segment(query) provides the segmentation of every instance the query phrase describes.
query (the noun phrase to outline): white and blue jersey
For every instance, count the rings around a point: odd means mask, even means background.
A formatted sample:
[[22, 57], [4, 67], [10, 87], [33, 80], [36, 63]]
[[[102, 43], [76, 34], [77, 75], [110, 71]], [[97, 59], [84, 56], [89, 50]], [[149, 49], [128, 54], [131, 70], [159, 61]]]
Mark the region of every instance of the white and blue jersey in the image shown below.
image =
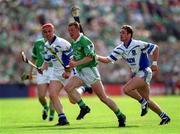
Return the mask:
[[[45, 61], [49, 62], [52, 61], [54, 69], [55, 68], [56, 68], [64, 70], [64, 67], [69, 64], [70, 56], [72, 56], [72, 51], [71, 44], [67, 41], [64, 39], [57, 36], [54, 36], [54, 37], [51, 43], [47, 42], [45, 44], [46, 47], [44, 47], [45, 51], [44, 57]], [[51, 48], [57, 55], [61, 60], [63, 63], [63, 65], [59, 62], [57, 58], [52, 54], [53, 53], [49, 51], [48, 48]]]
[[[53, 65], [53, 72], [51, 81], [52, 80], [59, 80], [61, 81], [65, 79], [62, 78], [62, 74], [64, 71], [64, 67], [68, 65], [70, 60], [70, 58], [72, 55], [73, 49], [72, 51], [71, 44], [69, 42], [64, 39], [57, 36], [54, 36], [53, 41], [52, 39], [51, 43], [47, 42], [45, 44], [44, 50], [45, 48], [44, 58], [46, 62], [50, 62], [51, 61]], [[51, 48], [56, 54], [62, 62], [64, 64], [61, 64], [58, 60], [52, 53], [48, 48]]]
[[148, 55], [152, 55], [155, 49], [156, 49], [156, 45], [154, 44], [145, 42], [138, 40], [131, 39], [126, 47], [123, 43], [117, 46], [113, 51], [108, 57], [112, 62], [116, 61], [120, 59], [124, 59], [129, 66], [132, 72], [132, 73], [136, 74], [140, 72], [144, 72], [144, 76], [141, 77], [145, 77], [146, 73], [147, 70], [152, 73], [150, 68], [150, 60]]

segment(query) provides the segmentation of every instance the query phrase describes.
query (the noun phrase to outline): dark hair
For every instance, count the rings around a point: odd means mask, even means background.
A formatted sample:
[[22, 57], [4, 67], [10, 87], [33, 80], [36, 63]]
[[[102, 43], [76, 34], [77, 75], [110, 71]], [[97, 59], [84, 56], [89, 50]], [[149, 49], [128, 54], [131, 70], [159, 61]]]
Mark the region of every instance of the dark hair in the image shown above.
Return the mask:
[[123, 29], [124, 29], [128, 32], [126, 33], [130, 33], [132, 38], [133, 34], [133, 30], [132, 26], [128, 25], [124, 25], [120, 28]]
[[75, 21], [76, 22], [72, 22], [68, 24], [68, 27], [73, 26], [74, 26], [79, 29], [80, 29], [80, 27], [79, 23]]

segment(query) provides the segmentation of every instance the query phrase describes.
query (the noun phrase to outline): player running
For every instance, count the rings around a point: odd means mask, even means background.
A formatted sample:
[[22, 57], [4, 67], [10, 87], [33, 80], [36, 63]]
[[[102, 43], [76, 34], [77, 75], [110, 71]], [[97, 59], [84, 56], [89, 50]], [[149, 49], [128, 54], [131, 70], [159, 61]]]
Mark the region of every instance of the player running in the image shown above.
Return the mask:
[[[115, 62], [119, 59], [124, 59], [129, 66], [133, 74], [131, 79], [126, 83], [122, 89], [123, 89], [124, 93], [133, 98], [137, 100], [141, 105], [141, 116], [145, 116], [148, 111], [148, 107], [153, 111], [159, 115], [161, 119], [160, 125], [162, 125], [166, 124], [170, 122], [170, 118], [166, 113], [162, 111], [158, 105], [153, 101], [150, 99], [149, 95], [150, 85], [150, 81], [152, 78], [152, 71], [158, 71], [157, 61], [159, 56], [159, 49], [157, 45], [150, 43], [145, 42], [138, 40], [133, 39], [133, 31], [132, 27], [128, 25], [125, 25], [121, 27], [120, 32], [120, 40], [123, 42], [118, 46], [117, 46], [109, 56], [105, 57], [101, 56], [97, 56], [98, 61], [105, 63]], [[151, 55], [152, 59], [152, 65], [150, 65], [150, 60], [148, 56], [149, 55]]]
[[118, 119], [119, 123], [119, 127], [124, 127], [126, 118], [125, 116], [119, 109], [113, 100], [110, 99], [106, 94], [104, 90], [104, 88], [100, 79], [100, 75], [98, 71], [96, 66], [97, 64], [95, 57], [96, 55], [94, 49], [94, 45], [89, 38], [84, 35], [80, 33], [80, 27], [78, 22], [73, 22], [68, 25], [68, 29], [70, 36], [73, 40], [71, 44], [73, 49], [73, 59], [70, 60], [69, 66], [72, 68], [76, 67], [77, 73], [72, 77], [70, 79], [64, 88], [68, 94], [72, 98], [73, 98], [80, 107], [81, 109], [77, 119], [78, 120], [82, 119], [86, 114], [90, 112], [90, 108], [84, 103], [80, 96], [75, 96], [74, 93], [74, 89], [84, 84], [89, 85], [90, 85], [94, 92], [100, 99], [100, 100], [108, 106], [116, 115]]
[[[69, 123], [63, 111], [63, 109], [62, 105], [59, 100], [59, 94], [60, 92], [63, 88], [66, 80], [64, 77], [68, 78], [70, 75], [65, 76], [66, 74], [64, 76], [64, 70], [68, 71], [70, 69], [66, 68], [66, 66], [69, 62], [69, 59], [72, 53], [72, 51], [71, 44], [67, 41], [66, 40], [55, 35], [55, 30], [53, 24], [49, 23], [47, 23], [42, 26], [42, 32], [47, 41], [45, 44], [45, 52], [44, 56], [45, 60], [42, 70], [45, 70], [48, 66], [48, 62], [50, 62], [50, 60], [53, 64], [53, 69], [50, 80], [50, 91], [49, 91], [51, 102], [52, 100], [55, 109], [58, 114], [59, 119], [57, 125], [68, 125]], [[91, 88], [87, 87], [82, 87], [81, 90], [84, 90], [80, 92], [87, 92], [92, 93]], [[74, 99], [69, 97], [70, 102], [73, 103], [74, 103]], [[79, 94], [76, 89], [75, 91], [75, 95], [76, 94], [80, 95]]]
[[[45, 120], [47, 119], [48, 115], [48, 109], [50, 112], [49, 117], [49, 121], [52, 121], [54, 118], [54, 108], [51, 101], [49, 107], [48, 106], [46, 98], [46, 95], [48, 91], [50, 79], [50, 75], [52, 70], [52, 63], [49, 63], [49, 65], [48, 69], [43, 71], [43, 74], [40, 74], [38, 71], [37, 74], [36, 80], [37, 84], [37, 92], [39, 100], [39, 101], [43, 107], [42, 115], [42, 119]], [[39, 38], [41, 39], [36, 40], [33, 45], [32, 54], [32, 62], [36, 64], [36, 66], [40, 68], [43, 65], [44, 61], [43, 55], [44, 51], [44, 46], [45, 42], [44, 38]], [[33, 67], [31, 67], [29, 73], [29, 80], [32, 80], [32, 75]]]

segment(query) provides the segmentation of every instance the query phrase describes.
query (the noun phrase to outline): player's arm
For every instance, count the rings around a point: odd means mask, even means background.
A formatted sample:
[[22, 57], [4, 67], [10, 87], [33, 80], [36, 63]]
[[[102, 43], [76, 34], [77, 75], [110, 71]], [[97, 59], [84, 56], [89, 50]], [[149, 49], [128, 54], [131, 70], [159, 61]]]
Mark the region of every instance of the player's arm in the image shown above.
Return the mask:
[[[29, 75], [29, 80], [32, 80], [32, 72], [34, 67], [30, 66]], [[33, 59], [31, 60], [34, 65], [35, 63], [35, 61]]]
[[[34, 65], [37, 58], [37, 54], [36, 50], [37, 52], [35, 42], [33, 45], [32, 52], [31, 61]], [[29, 72], [29, 80], [32, 80], [32, 75], [33, 67], [31, 65]]]
[[43, 52], [44, 61], [41, 68], [42, 71], [47, 70], [50, 62], [51, 62], [51, 56], [48, 52], [48, 50], [45, 46], [44, 49], [44, 54]]
[[70, 59], [69, 65], [72, 69], [73, 68], [80, 65], [87, 63], [93, 60], [93, 57], [91, 56], [87, 56], [82, 59], [77, 61], [76, 61], [72, 59], [71, 61]]
[[49, 63], [46, 61], [45, 60], [41, 68], [42, 72], [43, 71], [48, 69]]
[[156, 44], [156, 47], [151, 56], [152, 61], [152, 65], [151, 66], [152, 71], [158, 71], [159, 70], [157, 62], [159, 57], [159, 48]]
[[108, 57], [97, 55], [96, 56], [98, 61], [104, 63], [110, 63], [111, 61]]
[[157, 61], [159, 57], [159, 47], [155, 44], [145, 42], [141, 41], [138, 42], [142, 45], [140, 45], [141, 49], [142, 52], [145, 53], [149, 54], [151, 58], [152, 62], [152, 63], [151, 67], [152, 71], [158, 71], [159, 70], [157, 65]]

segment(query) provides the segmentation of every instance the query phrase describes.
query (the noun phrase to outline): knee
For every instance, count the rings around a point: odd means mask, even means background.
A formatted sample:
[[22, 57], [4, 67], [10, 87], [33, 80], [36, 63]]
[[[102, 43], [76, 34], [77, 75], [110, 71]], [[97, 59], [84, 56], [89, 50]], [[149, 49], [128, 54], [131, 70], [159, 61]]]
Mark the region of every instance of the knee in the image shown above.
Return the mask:
[[55, 92], [51, 91], [50, 90], [49, 95], [50, 99], [52, 100], [52, 99], [57, 97], [58, 96]]
[[125, 94], [127, 95], [129, 91], [128, 90], [127, 88], [123, 87], [122, 89]]
[[71, 99], [69, 99], [70, 103], [72, 104], [76, 104], [76, 101], [75, 101]]
[[44, 100], [45, 98], [45, 96], [40, 95], [38, 96], [39, 100]]
[[106, 103], [108, 99], [108, 96], [100, 96], [99, 99], [104, 103]]

